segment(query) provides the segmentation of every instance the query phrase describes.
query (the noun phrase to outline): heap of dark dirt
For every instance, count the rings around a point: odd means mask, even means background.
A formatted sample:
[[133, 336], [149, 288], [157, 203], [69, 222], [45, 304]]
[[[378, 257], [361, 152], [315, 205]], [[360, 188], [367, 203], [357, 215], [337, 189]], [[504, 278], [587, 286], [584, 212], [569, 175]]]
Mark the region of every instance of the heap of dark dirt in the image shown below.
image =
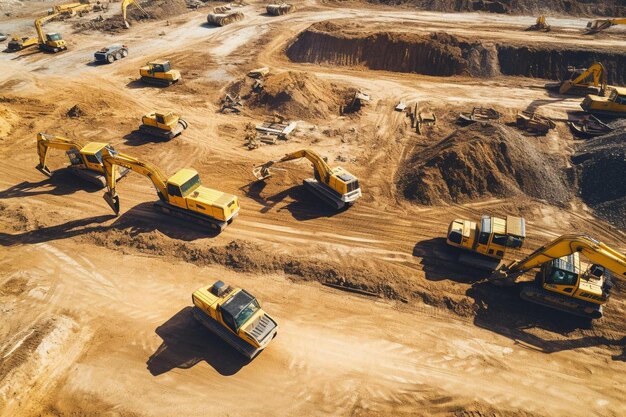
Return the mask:
[[611, 124], [615, 131], [609, 134], [587, 141], [572, 158], [573, 163], [578, 164], [580, 194], [584, 201], [595, 210], [596, 214], [620, 228], [626, 231], [626, 121], [622, 120]]
[[76, 104], [67, 111], [67, 116], [71, 118], [78, 118], [85, 115], [85, 113], [82, 109], [78, 104]]
[[479, 77], [495, 76], [499, 74], [497, 51], [495, 45], [464, 39], [441, 32], [423, 35], [413, 33], [383, 32], [364, 32], [361, 26], [357, 23], [344, 20], [319, 22], [312, 25], [300, 34], [287, 49], [287, 56], [294, 62], [326, 63], [335, 65], [356, 66], [364, 66], [371, 69], [445, 76], [460, 75], [469, 75]]
[[430, 205], [446, 203], [461, 203], [489, 197], [508, 197], [524, 194], [530, 197], [545, 200], [553, 204], [562, 205], [570, 200], [571, 196], [563, 167], [565, 161], [542, 152], [534, 142], [537, 138], [529, 138], [521, 135], [517, 129], [500, 124], [477, 123], [467, 127], [459, 129], [436, 144], [416, 153], [400, 169], [398, 179], [399, 188], [406, 198]]
[[573, 15], [583, 15], [620, 16], [626, 14], [626, 3], [622, 0], [587, 0], [581, 1], [571, 0], [448, 0], [367, 0], [371, 3], [396, 5], [401, 4], [414, 5], [423, 10], [451, 12], [457, 11], [464, 12], [485, 12], [505, 14], [516, 14], [535, 15], [550, 12], [555, 12]]
[[325, 118], [332, 114], [338, 114], [344, 90], [335, 84], [327, 82], [311, 74], [300, 72], [289, 71], [270, 75], [263, 81], [263, 87], [244, 95], [247, 105], [251, 108], [261, 108], [268, 112], [275, 112], [292, 119], [298, 119]]

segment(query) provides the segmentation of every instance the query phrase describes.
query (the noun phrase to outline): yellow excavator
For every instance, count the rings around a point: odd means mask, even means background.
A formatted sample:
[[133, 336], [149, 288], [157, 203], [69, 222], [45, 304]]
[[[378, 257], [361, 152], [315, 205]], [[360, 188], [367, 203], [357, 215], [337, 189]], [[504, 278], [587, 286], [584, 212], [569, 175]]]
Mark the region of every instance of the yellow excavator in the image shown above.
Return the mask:
[[278, 327], [276, 321], [263, 310], [256, 298], [243, 289], [225, 285], [223, 281], [218, 281], [211, 285], [201, 287], [192, 294], [192, 301], [194, 305], [192, 313], [197, 320], [215, 334], [249, 359], [253, 358], [268, 345], [277, 333]]
[[544, 15], [540, 15], [536, 20], [535, 24], [530, 26], [525, 30], [528, 31], [541, 31], [548, 32], [551, 30], [551, 26], [548, 24]]
[[327, 204], [338, 210], [353, 204], [356, 200], [362, 196], [361, 190], [358, 179], [347, 171], [340, 167], [331, 168], [320, 155], [311, 149], [306, 149], [287, 154], [282, 158], [276, 161], [270, 161], [264, 164], [256, 166], [253, 170], [254, 176], [259, 180], [264, 180], [268, 178], [272, 175], [273, 165], [302, 158], [308, 159], [313, 164], [314, 174], [314, 178], [304, 179], [304, 185]]
[[240, 206], [236, 196], [219, 191], [207, 188], [201, 185], [198, 172], [192, 169], [182, 169], [169, 178], [156, 166], [148, 162], [142, 161], [127, 155], [115, 151], [102, 157], [108, 191], [104, 194], [104, 198], [118, 216], [120, 208], [119, 197], [116, 192], [116, 178], [113, 174], [116, 166], [124, 167], [147, 177], [152, 181], [160, 200], [154, 204], [155, 209], [167, 215], [194, 222], [206, 228], [219, 231], [223, 230], [238, 214]]
[[129, 5], [133, 4], [147, 16], [149, 16], [149, 15], [144, 8], [140, 5], [138, 0], [123, 0], [121, 3], [121, 8], [123, 21], [126, 28], [130, 28], [130, 24], [128, 20], [127, 19], [127, 9]]
[[88, 2], [73, 2], [54, 6], [49, 12], [50, 15], [56, 13], [62, 16], [66, 17], [70, 17], [87, 12], [92, 11], [94, 6]]
[[[51, 172], [46, 163], [49, 149], [59, 149], [65, 151], [69, 159], [70, 165], [66, 167], [71, 172], [80, 178], [103, 188], [106, 184], [104, 176], [103, 157], [109, 155], [114, 150], [109, 144], [97, 142], [90, 142], [83, 146], [68, 139], [59, 136], [42, 133], [38, 133], [37, 138], [37, 148], [39, 159], [39, 163], [36, 168], [45, 175], [52, 176]], [[124, 168], [120, 169], [116, 169], [116, 179], [120, 179], [127, 174], [128, 170]]]
[[67, 49], [66, 41], [64, 41], [59, 33], [50, 33], [44, 34], [43, 29], [43, 24], [48, 21], [60, 15], [58, 13], [54, 13], [40, 18], [34, 21], [35, 28], [38, 36], [38, 46], [40, 50], [47, 52], [56, 53]]
[[140, 68], [141, 81], [148, 84], [152, 84], [162, 86], [168, 86], [179, 81], [182, 76], [178, 70], [171, 69], [171, 64], [169, 60], [155, 60], [148, 63]]
[[626, 18], [618, 18], [616, 19], [600, 19], [587, 22], [587, 28], [586, 26], [585, 34], [594, 34], [609, 28], [616, 25], [626, 25]]
[[153, 112], [142, 116], [142, 123], [139, 128], [141, 132], [164, 139], [169, 140], [181, 134], [188, 127], [188, 123], [178, 115], [171, 112], [165, 113]]
[[607, 89], [608, 96], [602, 96], [590, 94], [585, 97], [581, 104], [582, 109], [589, 113], [612, 117], [626, 117], [626, 87], [611, 87]]
[[[497, 285], [511, 285], [526, 272], [534, 268], [542, 267], [534, 282], [526, 282], [522, 284], [521, 297], [528, 301], [591, 319], [596, 319], [602, 317], [602, 307], [608, 300], [613, 283], [611, 278], [612, 274], [626, 279], [626, 256], [591, 237], [584, 235], [569, 234], [564, 235], [541, 247], [520, 261], [514, 261], [494, 272], [489, 279]], [[591, 264], [580, 259], [582, 254]]]
[[597, 62], [585, 69], [567, 68], [572, 73], [570, 80], [563, 81], [558, 87], [560, 94], [586, 94], [593, 93], [603, 96], [607, 87], [607, 71], [603, 64]]
[[482, 269], [493, 271], [497, 269], [508, 248], [517, 249], [522, 247], [526, 236], [525, 219], [520, 217], [508, 216], [504, 219], [498, 217], [483, 215], [479, 223], [463, 219], [456, 219], [451, 222], [448, 229], [446, 243], [451, 246], [462, 250], [458, 258], [459, 262]]

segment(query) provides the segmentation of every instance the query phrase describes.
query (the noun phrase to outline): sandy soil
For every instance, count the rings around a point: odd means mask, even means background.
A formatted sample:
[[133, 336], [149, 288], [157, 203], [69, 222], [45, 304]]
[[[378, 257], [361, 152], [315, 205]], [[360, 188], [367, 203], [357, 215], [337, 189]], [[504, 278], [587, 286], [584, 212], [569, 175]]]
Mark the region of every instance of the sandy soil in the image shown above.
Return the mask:
[[[522, 32], [535, 18], [469, 14], [411, 13], [384, 8], [372, 16], [373, 6], [337, 8], [308, 1], [295, 14], [272, 18], [264, 15], [262, 4], [244, 6], [245, 20], [222, 28], [206, 26], [206, 8], [162, 21], [139, 23], [124, 33], [72, 32], [70, 21], [49, 23], [45, 28], [62, 32], [70, 50], [53, 56], [31, 51], [0, 55], [0, 309], [0, 416], [41, 416], [100, 415], [141, 416], [204, 415], [228, 416], [305, 415], [620, 416], [626, 414], [625, 362], [626, 330], [626, 288], [619, 284], [601, 319], [591, 327], [564, 315], [523, 303], [514, 291], [492, 287], [474, 272], [456, 266], [442, 239], [449, 221], [455, 217], [476, 218], [483, 212], [522, 214], [529, 222], [526, 253], [564, 232], [584, 231], [624, 252], [626, 234], [599, 220], [576, 198], [565, 208], [524, 197], [431, 207], [409, 203], [395, 188], [395, 172], [413, 152], [449, 135], [457, 112], [481, 103], [495, 106], [510, 120], [518, 110], [537, 108], [545, 115], [561, 118], [579, 106], [580, 98], [553, 98], [541, 88], [546, 81], [506, 76], [481, 80], [464, 77], [436, 77], [289, 62], [283, 51], [296, 34], [316, 21], [353, 17], [373, 26], [411, 23], [425, 33], [443, 28], [465, 36], [624, 48], [626, 42], [617, 35], [583, 39], [576, 30], [588, 19], [552, 19], [550, 23], [563, 29], [554, 35]], [[61, 171], [49, 179], [36, 171], [35, 135], [42, 130], [81, 141], [105, 141], [130, 154], [155, 162], [169, 174], [182, 167], [197, 168], [205, 184], [240, 196], [242, 213], [220, 236], [207, 236], [182, 223], [165, 218], [150, 209], [156, 197], [150, 182], [132, 173], [118, 184], [123, 213], [116, 219], [97, 191]], [[303, 119], [293, 139], [249, 152], [244, 146], [245, 125], [267, 118], [262, 109], [246, 109], [242, 115], [219, 114], [219, 102], [227, 88], [251, 69], [266, 65], [277, 71], [303, 71], [343, 88], [364, 88], [374, 99], [359, 115]], [[279, 335], [260, 356], [248, 364], [192, 320], [189, 310], [191, 291], [218, 278], [250, 290], [280, 323]], [[311, 174], [308, 164], [300, 161], [262, 186], [252, 182], [251, 166], [309, 145], [360, 177], [365, 196], [350, 210], [337, 214], [326, 211], [302, 189], [301, 180]], [[142, 114], [155, 108], [180, 112], [190, 125], [182, 136], [164, 144], [133, 135]], [[144, 87], [136, 82], [138, 66], [156, 57], [168, 57], [184, 76], [181, 83], [165, 89]], [[412, 133], [407, 119], [392, 109], [401, 98], [434, 110], [440, 123], [423, 138]], [[563, 157], [573, 153], [575, 142], [562, 124], [545, 138], [528, 137]], [[93, 51], [113, 42], [129, 44], [130, 56], [109, 66], [92, 66]], [[338, 283], [363, 288], [380, 296], [366, 297], [329, 288], [319, 283]], [[49, 166], [59, 168], [65, 164], [64, 155], [52, 153]], [[65, 113], [77, 103], [86, 115], [69, 119]]]

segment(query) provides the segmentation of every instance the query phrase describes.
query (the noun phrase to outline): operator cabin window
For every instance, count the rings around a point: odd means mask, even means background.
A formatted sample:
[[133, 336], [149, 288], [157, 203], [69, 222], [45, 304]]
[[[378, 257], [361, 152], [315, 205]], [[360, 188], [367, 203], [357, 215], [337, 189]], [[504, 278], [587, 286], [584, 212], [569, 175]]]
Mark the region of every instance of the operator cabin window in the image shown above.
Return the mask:
[[167, 190], [169, 195], [178, 197], [182, 197], [180, 190], [178, 187], [171, 184], [168, 184], [167, 186]]
[[492, 242], [495, 244], [502, 246], [506, 246], [508, 239], [506, 235], [494, 234]]
[[157, 122], [163, 124], [165, 123], [163, 116], [159, 115], [157, 115], [156, 118]]

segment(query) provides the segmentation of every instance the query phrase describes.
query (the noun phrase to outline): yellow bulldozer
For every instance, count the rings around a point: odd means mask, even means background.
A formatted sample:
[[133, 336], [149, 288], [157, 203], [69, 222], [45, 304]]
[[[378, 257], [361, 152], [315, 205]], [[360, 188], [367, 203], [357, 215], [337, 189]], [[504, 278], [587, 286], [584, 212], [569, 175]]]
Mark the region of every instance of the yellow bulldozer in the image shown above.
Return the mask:
[[188, 123], [178, 115], [171, 112], [165, 113], [153, 112], [142, 116], [142, 123], [139, 128], [141, 132], [164, 139], [169, 140], [181, 134], [184, 130], [188, 128]]
[[226, 285], [220, 280], [211, 285], [204, 286], [195, 291], [192, 296], [193, 307], [192, 312], [194, 317], [208, 329], [249, 359], [253, 358], [264, 349], [277, 334], [278, 326], [275, 320], [263, 311], [258, 301], [249, 293], [242, 289]]
[[[541, 268], [533, 282], [523, 282], [520, 294], [522, 299], [590, 319], [597, 319], [603, 316], [603, 306], [608, 300], [613, 284], [612, 278], [616, 276], [622, 279], [626, 278], [626, 256], [591, 237], [584, 235], [571, 234], [561, 236], [541, 247], [520, 261], [514, 261], [496, 270], [489, 279], [497, 285], [512, 285], [525, 273], [535, 268]], [[583, 261], [582, 254], [590, 263]]]
[[508, 249], [518, 249], [522, 247], [526, 236], [525, 219], [520, 217], [508, 216], [504, 219], [498, 217], [483, 215], [479, 223], [462, 219], [456, 219], [451, 222], [448, 229], [446, 241], [448, 245], [462, 250], [458, 257], [459, 262], [482, 269], [493, 271], [498, 268]]
[[611, 87], [607, 89], [606, 96], [602, 96], [591, 94], [586, 96], [581, 105], [582, 109], [589, 113], [596, 115], [602, 115], [612, 117], [626, 117], [626, 87]]
[[141, 81], [148, 84], [163, 86], [168, 86], [179, 81], [181, 78], [181, 73], [177, 70], [171, 69], [171, 64], [169, 60], [155, 60], [148, 63], [140, 68]]
[[154, 204], [156, 210], [167, 215], [196, 223], [203, 227], [216, 231], [220, 231], [233, 221], [239, 212], [239, 203], [236, 196], [202, 186], [200, 180], [198, 172], [192, 169], [182, 169], [170, 177], [166, 176], [159, 168], [152, 164], [118, 152], [114, 152], [103, 156], [103, 163], [107, 187], [104, 199], [118, 216], [120, 209], [119, 197], [116, 191], [116, 184], [115, 167], [120, 166], [145, 176], [151, 180], [159, 197], [159, 201]]
[[271, 176], [275, 165], [281, 163], [302, 158], [306, 158], [313, 164], [314, 174], [314, 178], [305, 179], [303, 183], [309, 190], [327, 204], [338, 210], [351, 205], [362, 196], [361, 190], [358, 179], [343, 168], [339, 167], [331, 168], [320, 155], [311, 149], [306, 149], [287, 154], [282, 158], [276, 161], [270, 161], [261, 165], [256, 166], [253, 170], [253, 174], [258, 180], [263, 181]]
[[[104, 187], [106, 183], [104, 176], [103, 157], [108, 155], [115, 150], [108, 143], [90, 142], [83, 146], [68, 139], [59, 136], [42, 133], [37, 134], [37, 148], [39, 159], [39, 163], [36, 168], [45, 175], [51, 176], [52, 174], [46, 163], [49, 149], [59, 149], [65, 151], [69, 159], [70, 165], [66, 167], [69, 171], [80, 178], [100, 187]], [[116, 179], [118, 180], [127, 174], [128, 170], [124, 168], [115, 169]]]

